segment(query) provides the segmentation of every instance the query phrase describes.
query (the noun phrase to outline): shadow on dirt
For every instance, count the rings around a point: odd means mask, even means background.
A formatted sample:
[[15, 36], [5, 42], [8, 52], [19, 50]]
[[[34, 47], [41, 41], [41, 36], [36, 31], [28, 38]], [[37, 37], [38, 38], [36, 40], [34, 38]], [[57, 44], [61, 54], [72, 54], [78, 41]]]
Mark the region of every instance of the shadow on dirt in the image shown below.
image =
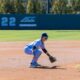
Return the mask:
[[37, 67], [33, 69], [57, 69], [66, 70], [66, 68], [63, 68], [59, 66], [51, 66], [53, 67], [45, 66], [39, 66], [41, 67]]

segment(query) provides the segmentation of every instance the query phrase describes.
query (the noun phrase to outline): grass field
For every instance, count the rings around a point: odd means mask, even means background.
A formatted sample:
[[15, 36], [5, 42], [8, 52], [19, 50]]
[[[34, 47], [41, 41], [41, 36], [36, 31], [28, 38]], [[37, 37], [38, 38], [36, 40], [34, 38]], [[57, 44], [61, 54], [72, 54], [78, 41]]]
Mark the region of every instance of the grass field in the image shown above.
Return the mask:
[[47, 32], [49, 36], [49, 40], [80, 40], [80, 30], [59, 30], [61, 31], [57, 30], [21, 30], [23, 31], [19, 30], [18, 31], [16, 30], [11, 30], [13, 31], [9, 30], [4, 30], [2, 31], [1, 29], [0, 34], [0, 41], [22, 41], [33, 40], [39, 38], [42, 32]]

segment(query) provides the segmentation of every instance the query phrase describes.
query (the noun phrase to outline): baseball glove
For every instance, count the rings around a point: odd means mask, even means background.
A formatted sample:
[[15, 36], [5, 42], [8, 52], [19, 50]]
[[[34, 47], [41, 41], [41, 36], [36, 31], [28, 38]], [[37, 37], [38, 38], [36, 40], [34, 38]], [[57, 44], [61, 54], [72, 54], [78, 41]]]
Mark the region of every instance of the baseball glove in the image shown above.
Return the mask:
[[49, 56], [49, 59], [51, 63], [55, 62], [56, 60], [56, 58], [52, 56]]

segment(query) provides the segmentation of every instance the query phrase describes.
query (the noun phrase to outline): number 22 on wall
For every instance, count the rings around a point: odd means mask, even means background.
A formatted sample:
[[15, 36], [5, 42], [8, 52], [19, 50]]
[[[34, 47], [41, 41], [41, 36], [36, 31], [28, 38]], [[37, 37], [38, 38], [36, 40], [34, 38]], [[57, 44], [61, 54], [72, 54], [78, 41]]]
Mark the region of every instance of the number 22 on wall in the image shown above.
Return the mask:
[[11, 18], [6, 17], [2, 17], [1, 20], [1, 26], [7, 26], [5, 27], [10, 26], [16, 26], [16, 18], [14, 17], [9, 17]]

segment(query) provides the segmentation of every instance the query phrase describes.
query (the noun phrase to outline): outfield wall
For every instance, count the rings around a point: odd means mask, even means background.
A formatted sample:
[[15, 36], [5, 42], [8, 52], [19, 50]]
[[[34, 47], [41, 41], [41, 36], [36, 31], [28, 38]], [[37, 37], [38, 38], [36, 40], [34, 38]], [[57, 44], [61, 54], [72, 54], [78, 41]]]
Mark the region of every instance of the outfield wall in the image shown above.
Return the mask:
[[48, 30], [79, 30], [80, 28], [80, 15], [59, 15], [61, 14], [53, 15], [48, 14], [50, 15], [43, 15], [45, 14], [41, 15], [37, 14], [38, 15], [31, 15], [23, 14], [25, 15], [19, 14], [0, 14], [0, 29], [3, 30], [11, 29], [12, 30], [31, 30], [29, 29], [38, 30], [45, 30], [43, 29]]

